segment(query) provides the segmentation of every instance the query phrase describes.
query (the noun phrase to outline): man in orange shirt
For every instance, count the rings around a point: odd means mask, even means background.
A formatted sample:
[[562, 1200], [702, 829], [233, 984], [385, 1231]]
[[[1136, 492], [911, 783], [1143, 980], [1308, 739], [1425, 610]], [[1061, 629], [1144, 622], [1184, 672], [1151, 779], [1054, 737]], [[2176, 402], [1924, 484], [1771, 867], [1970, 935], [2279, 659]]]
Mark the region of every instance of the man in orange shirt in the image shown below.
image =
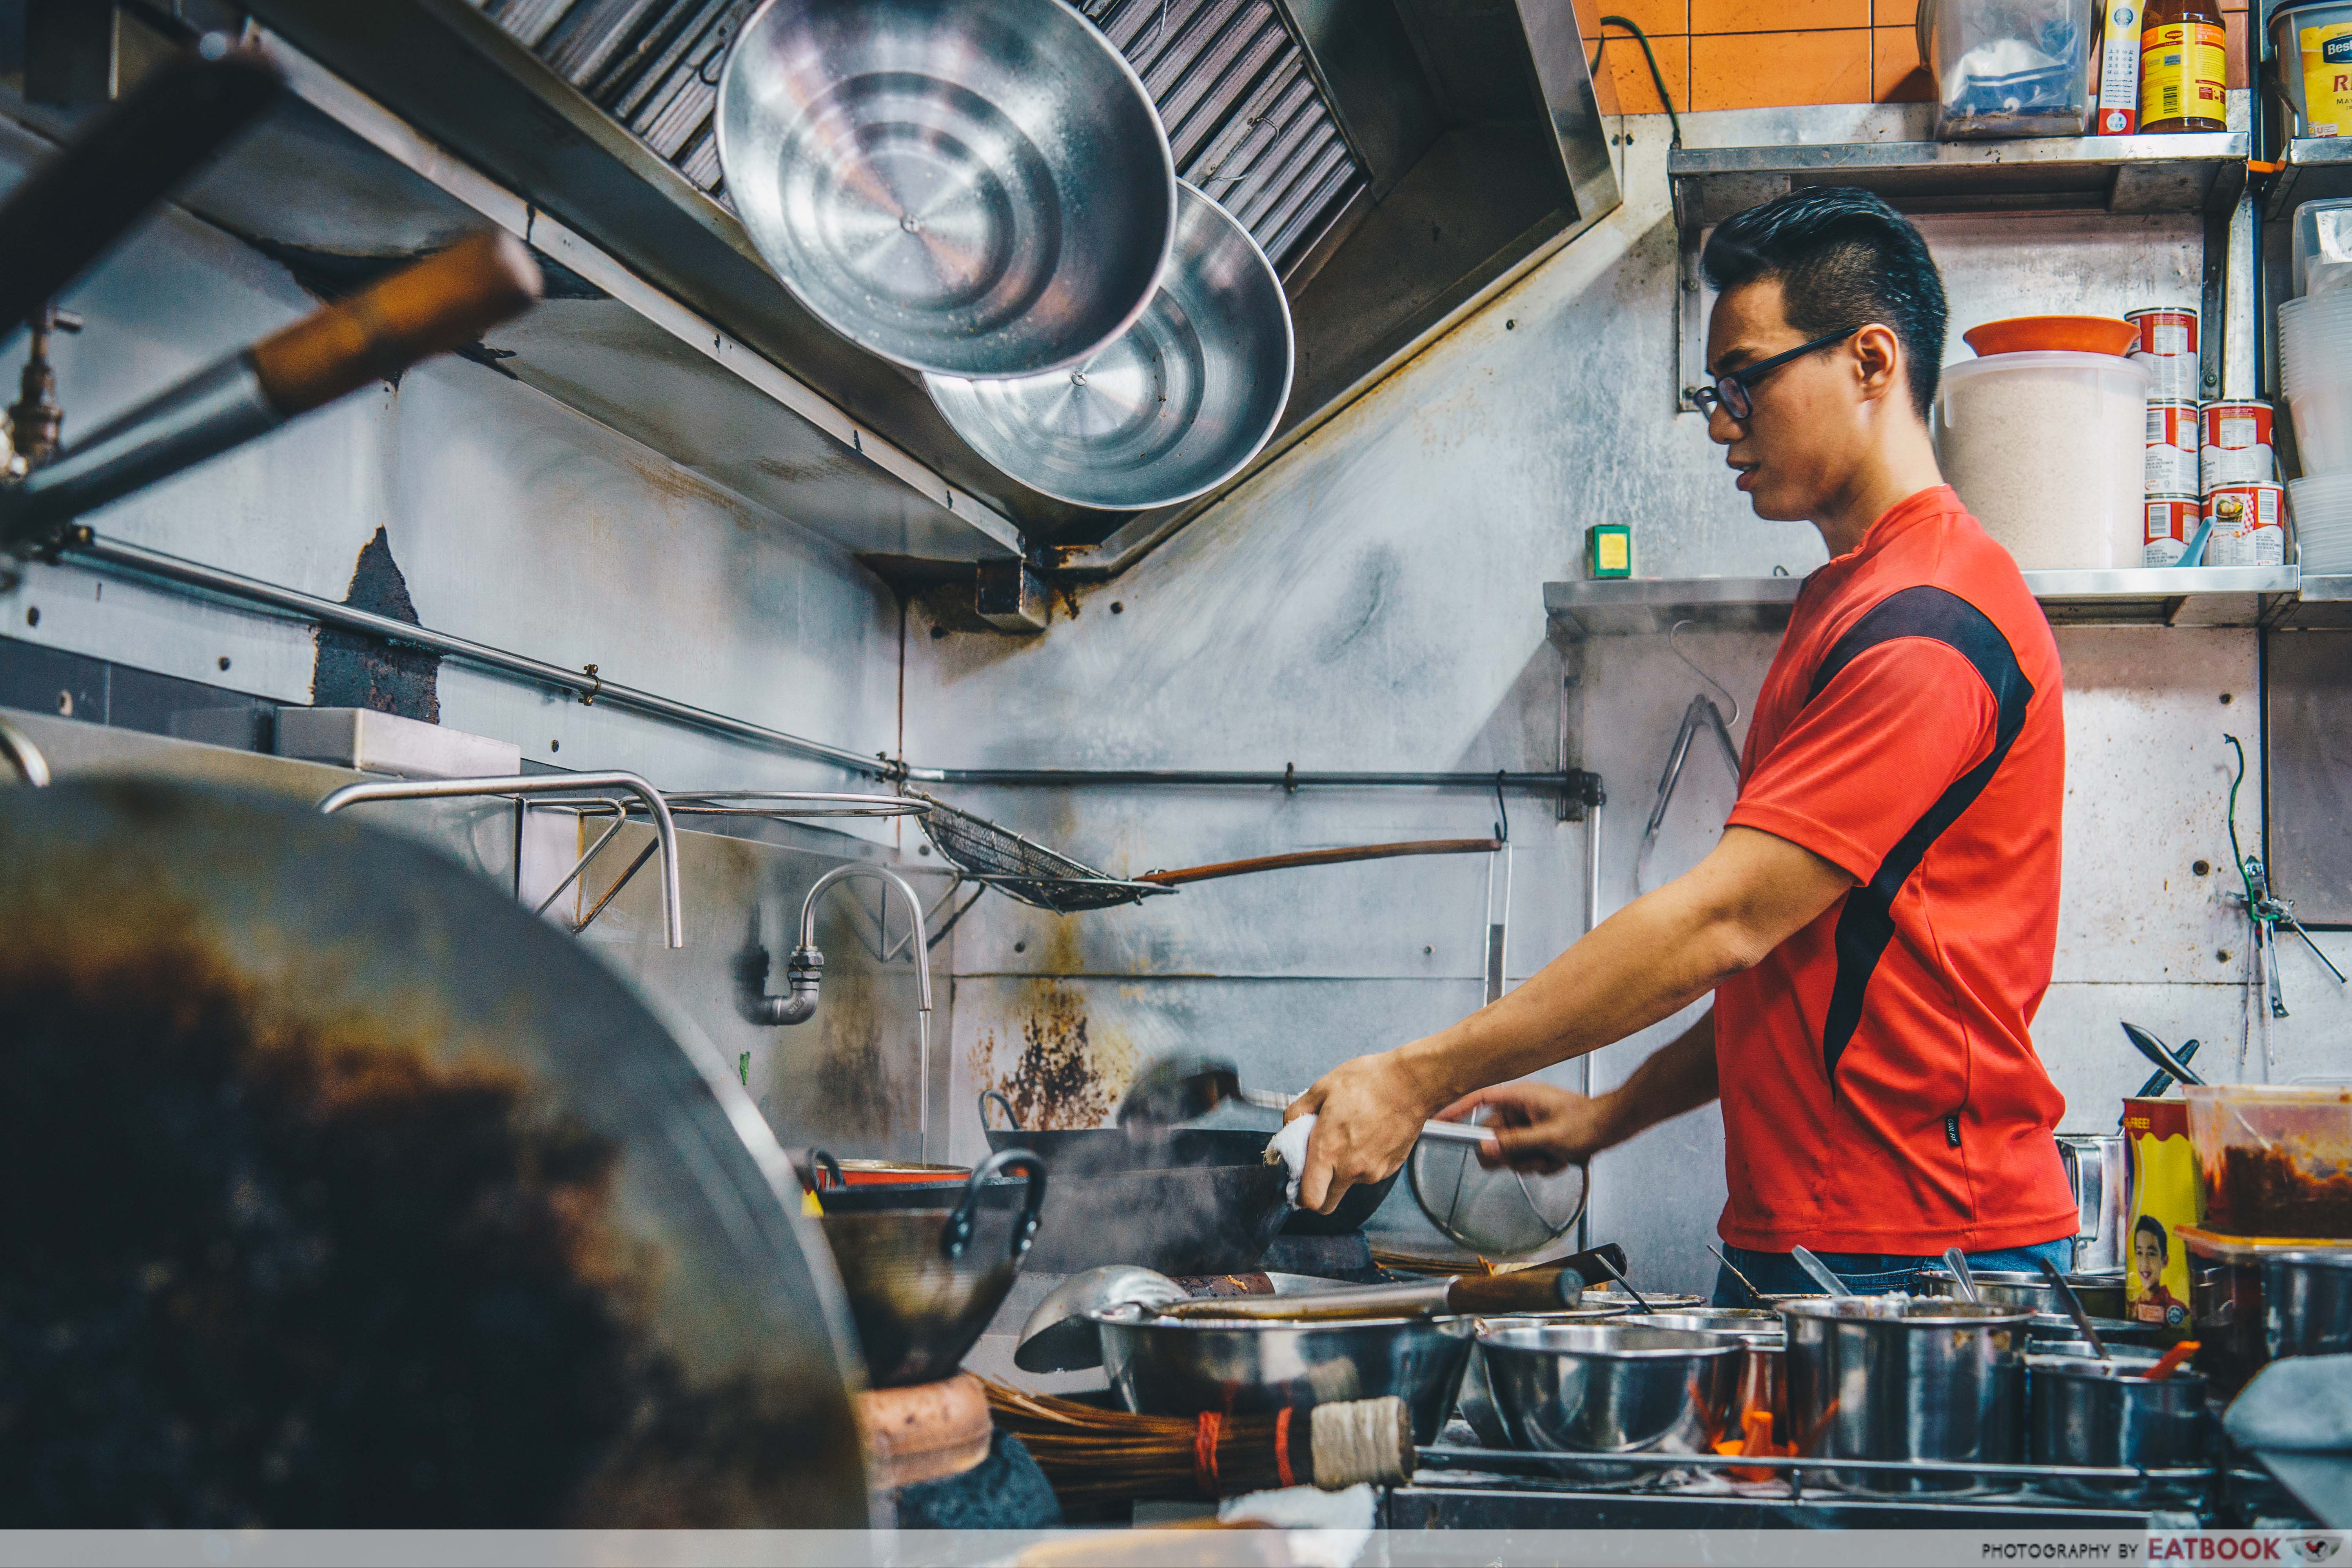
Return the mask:
[[[1514, 992], [1441, 1033], [1341, 1065], [1312, 1087], [1289, 1114], [1317, 1113], [1299, 1201], [1328, 1213], [1347, 1187], [1396, 1169], [1425, 1116], [1497, 1112], [1502, 1163], [1553, 1171], [1719, 1097], [1726, 1123], [1728, 1199], [1718, 1228], [1733, 1261], [1766, 1292], [1816, 1290], [1789, 1257], [1808, 1246], [1859, 1291], [1899, 1289], [1954, 1245], [1983, 1268], [2032, 1268], [2037, 1256], [2067, 1267], [2078, 1218], [2053, 1136], [2063, 1105], [2027, 1034], [2051, 975], [2056, 928], [2063, 744], [2060, 662], [2046, 622], [2017, 569], [1942, 482], [1927, 422], [1942, 360], [1947, 312], [1940, 278], [1916, 230], [1874, 195], [1830, 188], [1797, 193], [1734, 216], [1711, 237], [1702, 264], [1718, 292], [1709, 333], [1708, 428], [1760, 518], [1813, 521], [1832, 558], [1807, 579], [1758, 701], [1744, 752], [1740, 792], [1718, 847], [1693, 871], [1618, 911]], [[1513, 1079], [1620, 1040], [1713, 992], [1715, 1008], [1611, 1093], [1592, 1098]], [[1746, 1298], [1725, 1274], [1717, 1300]]]

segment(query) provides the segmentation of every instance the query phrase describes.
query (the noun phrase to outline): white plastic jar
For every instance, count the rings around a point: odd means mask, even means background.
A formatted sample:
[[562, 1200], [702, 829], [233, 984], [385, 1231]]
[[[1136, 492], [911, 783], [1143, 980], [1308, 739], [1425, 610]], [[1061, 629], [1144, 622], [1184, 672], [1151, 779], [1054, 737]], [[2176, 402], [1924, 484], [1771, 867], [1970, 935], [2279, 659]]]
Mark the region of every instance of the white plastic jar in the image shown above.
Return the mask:
[[2036, 350], [1991, 355], [1945, 367], [1935, 404], [1934, 431], [1944, 477], [1990, 535], [2008, 549], [2022, 570], [2116, 569], [2142, 564], [2147, 371], [2121, 355]]

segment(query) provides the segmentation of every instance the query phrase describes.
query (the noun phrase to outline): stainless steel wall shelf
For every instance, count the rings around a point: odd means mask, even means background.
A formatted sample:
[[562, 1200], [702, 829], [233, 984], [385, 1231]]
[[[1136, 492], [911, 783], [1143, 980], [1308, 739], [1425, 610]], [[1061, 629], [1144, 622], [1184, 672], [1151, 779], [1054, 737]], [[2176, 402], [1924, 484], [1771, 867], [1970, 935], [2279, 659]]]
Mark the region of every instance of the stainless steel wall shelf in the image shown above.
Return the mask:
[[[2053, 625], [2252, 626], [2274, 624], [2294, 615], [2300, 579], [2296, 567], [2149, 568], [2110, 571], [2031, 572], [2023, 574]], [[1545, 607], [1552, 621], [1570, 637], [1665, 632], [1680, 621], [1702, 630], [1775, 631], [1785, 626], [1803, 579], [1794, 577], [1627, 579], [1553, 582], [1544, 584]], [[2343, 584], [2352, 598], [2352, 579], [2314, 580]]]
[[2352, 140], [2334, 138], [2298, 138], [2286, 141], [2276, 161], [2282, 165], [2264, 197], [2263, 212], [2266, 222], [2284, 219], [2301, 202], [2352, 195]]
[[1771, 129], [1782, 134], [1755, 144], [1676, 148], [1668, 154], [1668, 173], [1678, 234], [1677, 409], [1695, 410], [1688, 393], [1703, 379], [1705, 290], [1697, 264], [1705, 230], [1746, 207], [1810, 186], [1861, 186], [1907, 213], [2084, 213], [2118, 216], [2173, 214], [2200, 215], [2204, 224], [2202, 369], [2209, 396], [2221, 396], [2226, 335], [2225, 291], [2231, 216], [2245, 194], [2252, 144], [2246, 93], [2231, 94], [2229, 132], [1937, 142], [1926, 105], [1885, 106], [1859, 122], [1844, 110], [1793, 110]]
[[2024, 139], [1980, 142], [1907, 141], [1679, 149], [1669, 153], [1668, 167], [1677, 224], [1686, 228], [1708, 226], [1746, 207], [1809, 185], [1854, 185], [1872, 190], [1905, 211], [1931, 213], [2052, 210], [2124, 214], [2226, 212], [2243, 188], [2251, 138], [2240, 132], [2205, 134]]

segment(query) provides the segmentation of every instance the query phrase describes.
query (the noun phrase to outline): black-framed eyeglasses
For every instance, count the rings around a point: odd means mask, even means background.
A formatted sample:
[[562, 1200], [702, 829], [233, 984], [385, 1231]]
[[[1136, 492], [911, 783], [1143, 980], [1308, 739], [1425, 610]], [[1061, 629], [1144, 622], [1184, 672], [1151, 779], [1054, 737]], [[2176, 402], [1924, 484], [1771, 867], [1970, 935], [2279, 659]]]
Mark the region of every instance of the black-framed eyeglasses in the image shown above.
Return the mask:
[[1811, 340], [1788, 351], [1716, 377], [1712, 385], [1693, 390], [1690, 400], [1701, 414], [1710, 416], [1718, 403], [1734, 420], [1746, 421], [1752, 414], [1751, 388], [1772, 372], [1798, 359], [1855, 335], [1864, 328], [1860, 325]]

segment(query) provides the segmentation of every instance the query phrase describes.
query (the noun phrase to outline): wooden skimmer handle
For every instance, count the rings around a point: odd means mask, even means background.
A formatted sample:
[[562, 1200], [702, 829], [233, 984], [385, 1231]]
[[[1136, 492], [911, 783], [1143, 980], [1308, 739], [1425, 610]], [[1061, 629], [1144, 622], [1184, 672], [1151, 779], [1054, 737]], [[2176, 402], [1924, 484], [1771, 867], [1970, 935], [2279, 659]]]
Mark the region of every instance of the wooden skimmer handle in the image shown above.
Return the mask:
[[1157, 870], [1145, 873], [1135, 880], [1170, 886], [1263, 871], [1410, 856], [1486, 853], [1501, 848], [1501, 841], [1492, 837], [1406, 842], [1294, 852], [1172, 870]]
[[425, 358], [463, 346], [537, 300], [542, 289], [540, 269], [522, 243], [500, 229], [471, 237], [274, 334], [248, 350], [251, 363], [271, 405], [287, 418], [315, 409], [374, 380], [394, 377]]
[[1554, 1311], [1579, 1306], [1584, 1278], [1570, 1268], [1524, 1269], [1483, 1276], [1463, 1276], [1452, 1280], [1448, 1294], [1448, 1309], [1455, 1312], [1493, 1314]]

